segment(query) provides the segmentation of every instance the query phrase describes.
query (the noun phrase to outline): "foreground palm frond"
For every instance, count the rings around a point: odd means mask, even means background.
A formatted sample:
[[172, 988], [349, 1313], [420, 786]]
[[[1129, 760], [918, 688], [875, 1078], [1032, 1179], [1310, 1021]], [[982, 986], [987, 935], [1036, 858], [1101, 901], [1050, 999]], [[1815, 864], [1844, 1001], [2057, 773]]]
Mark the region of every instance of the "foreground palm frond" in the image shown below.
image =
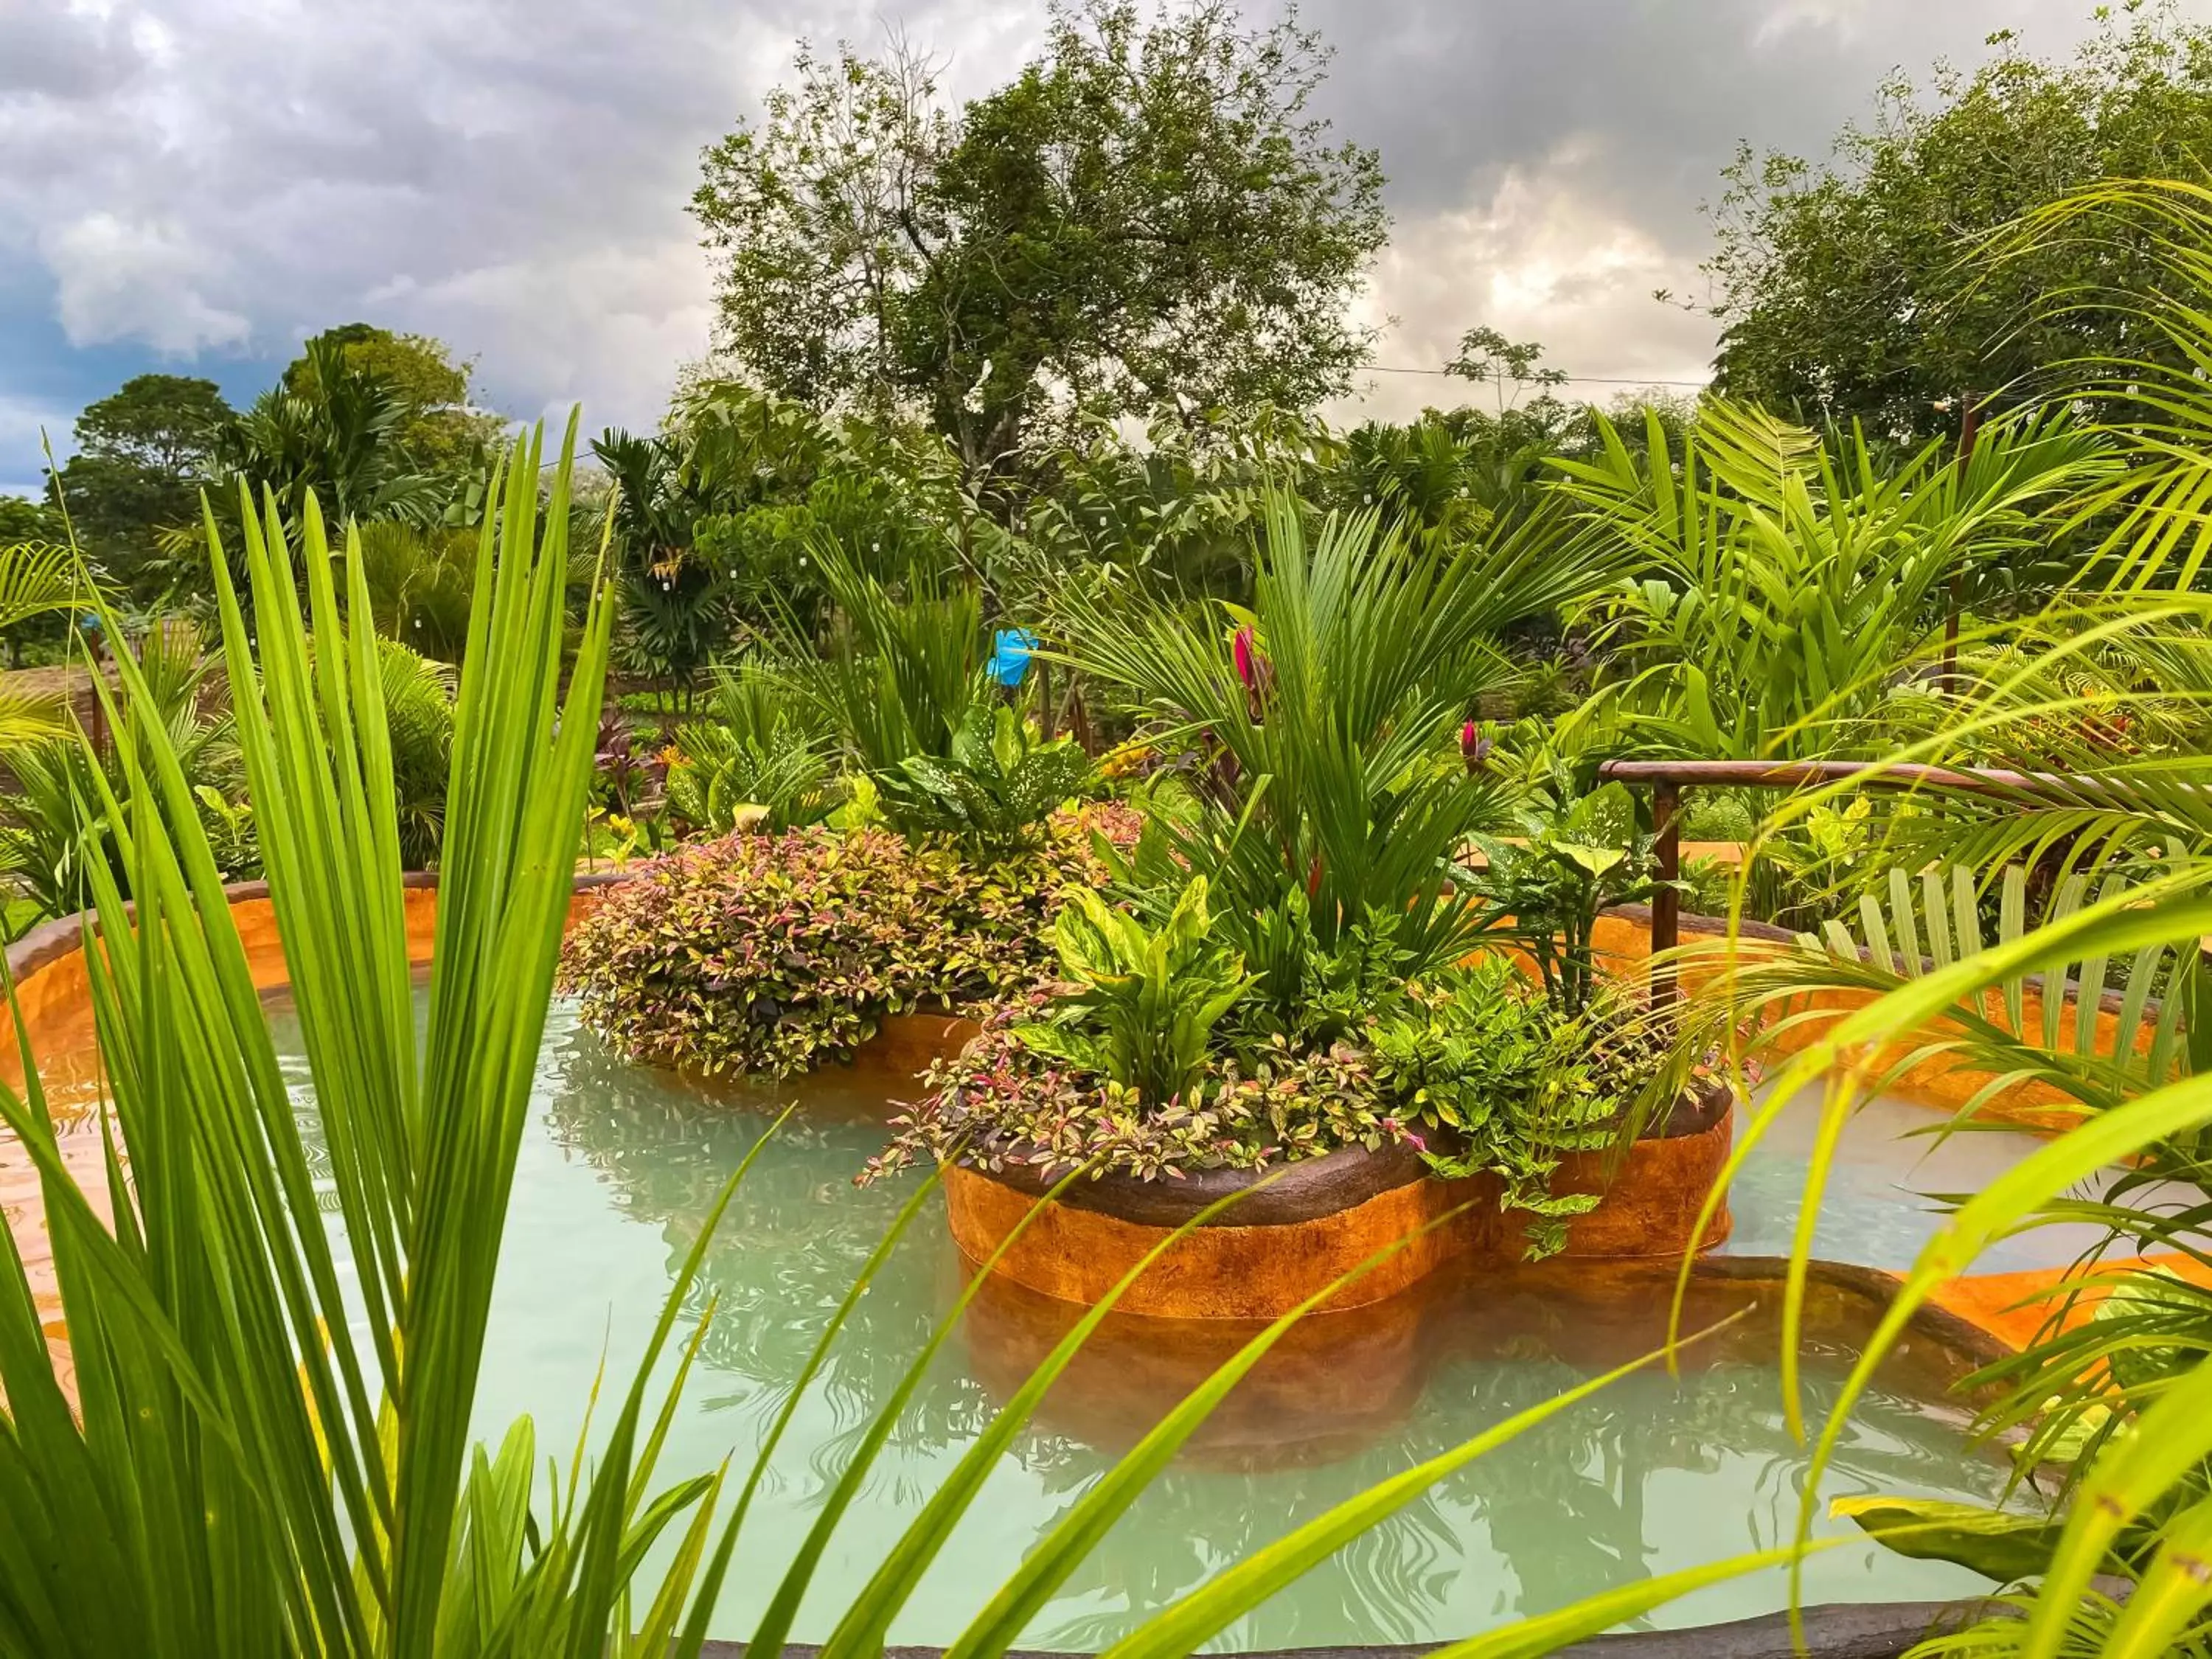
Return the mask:
[[[1743, 1139], [1754, 1143], [1778, 1101], [1821, 1090], [1823, 1115], [1795, 1249], [1783, 1362], [1793, 1365], [1807, 1262], [1826, 1172], [1855, 1106], [1917, 1063], [1966, 1066], [1990, 1079], [1959, 1115], [1968, 1122], [2000, 1088], [2034, 1084], [2078, 1115], [2069, 1128], [1956, 1206], [1920, 1254], [1817, 1440], [1808, 1495], [1846, 1432], [1849, 1413], [1913, 1315], [2000, 1237], [2050, 1220], [2092, 1224], [2124, 1255], [2156, 1250], [2201, 1273], [2212, 1259], [2212, 1205], [2203, 1199], [2212, 1093], [2212, 1003], [2201, 942], [2212, 929], [2212, 768], [2205, 761], [2212, 674], [2205, 599], [2191, 591], [2212, 544], [2212, 191], [2196, 184], [2112, 180], [2055, 204], [2017, 228], [2015, 247], [2097, 231], [2117, 215], [2154, 232], [2166, 270], [2152, 294], [2051, 295], [2053, 307], [2094, 302], [2125, 310], [2184, 371], [2139, 357], [2069, 366], [2087, 402], [2130, 411], [2088, 430], [2130, 464], [2124, 471], [2077, 476], [2063, 526], [2100, 535], [2099, 556], [2014, 637], [1966, 647], [1967, 696], [1934, 737], [1890, 758], [1975, 762], [2016, 775], [1995, 792], [1917, 791], [1889, 816], [1891, 873], [1813, 950], [1781, 950], [1719, 975], [1712, 995], [1724, 1021], [1765, 1021], [1759, 1038], [1792, 1050]], [[2062, 1282], [2035, 1304], [2045, 1326], [2027, 1351], [1975, 1378], [1997, 1392], [1983, 1431], [2021, 1440], [2022, 1468], [2058, 1474], [2042, 1513], [1945, 1516], [1934, 1533], [1907, 1543], [1869, 1516], [1861, 1522], [1901, 1549], [1973, 1564], [2013, 1593], [1972, 1629], [1923, 1644], [1919, 1656], [2199, 1652], [2212, 1586], [2204, 1565], [2212, 1540], [2212, 1301], [2183, 1276], [2121, 1264]], [[1885, 1515], [1912, 1521], [1926, 1509], [1883, 1499]]]
[[632, 1389], [596, 1476], [570, 1494], [544, 1552], [493, 1546], [530, 1464], [508, 1455], [471, 1474], [467, 1433], [492, 1273], [565, 905], [605, 658], [605, 616], [595, 611], [556, 732], [565, 513], [537, 534], [535, 449], [508, 476], [503, 531], [483, 532], [477, 634], [493, 647], [463, 686], [457, 747], [471, 783], [456, 790], [427, 1050], [418, 1060], [379, 655], [372, 630], [339, 626], [329, 544], [312, 497], [298, 528], [308, 599], [303, 610], [277, 511], [242, 513], [261, 632], [250, 641], [216, 550], [234, 708], [313, 1076], [349, 1263], [334, 1249], [258, 999], [149, 666], [126, 655], [112, 714], [122, 787], [92, 769], [81, 811], [107, 817], [137, 907], [104, 862], [88, 868], [104, 950], [87, 952], [109, 1091], [111, 1218], [100, 1215], [69, 1175], [28, 1053], [25, 1097], [0, 1098], [0, 1112], [38, 1165], [75, 1371], [74, 1403], [56, 1378], [21, 1257], [9, 1237], [0, 1273], [0, 1376], [9, 1408], [0, 1444], [0, 1650], [25, 1654], [499, 1651], [505, 1631], [538, 1628], [595, 1653], [622, 1592], [624, 1555], [677, 1512], [641, 1497], [650, 1453], [630, 1466], [641, 1390]]

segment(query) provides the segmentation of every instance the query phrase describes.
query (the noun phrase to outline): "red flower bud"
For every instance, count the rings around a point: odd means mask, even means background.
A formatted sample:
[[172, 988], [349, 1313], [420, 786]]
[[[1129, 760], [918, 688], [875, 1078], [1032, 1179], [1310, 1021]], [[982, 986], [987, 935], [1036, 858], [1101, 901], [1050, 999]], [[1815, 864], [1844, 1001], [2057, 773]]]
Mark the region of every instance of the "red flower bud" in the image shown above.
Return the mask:
[[1483, 770], [1494, 745], [1492, 740], [1484, 734], [1478, 722], [1469, 719], [1463, 726], [1460, 737], [1460, 745], [1468, 773], [1473, 775]]

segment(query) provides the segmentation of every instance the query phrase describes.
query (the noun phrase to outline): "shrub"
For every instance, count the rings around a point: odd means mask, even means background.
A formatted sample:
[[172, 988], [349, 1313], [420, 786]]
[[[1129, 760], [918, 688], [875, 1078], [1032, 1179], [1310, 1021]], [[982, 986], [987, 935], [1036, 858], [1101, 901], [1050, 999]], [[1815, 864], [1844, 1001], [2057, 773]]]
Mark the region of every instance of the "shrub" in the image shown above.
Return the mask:
[[1405, 1137], [1366, 1054], [1346, 1044], [1301, 1051], [1279, 1038], [1246, 1058], [1225, 1057], [1164, 1109], [1146, 1104], [1134, 1088], [1073, 1066], [1030, 1046], [1021, 1033], [1048, 1012], [1051, 994], [1037, 988], [989, 1014], [981, 1036], [959, 1056], [932, 1066], [921, 1100], [894, 1121], [898, 1133], [860, 1176], [864, 1183], [906, 1168], [923, 1156], [945, 1160], [964, 1155], [981, 1167], [1034, 1166], [1048, 1180], [1090, 1163], [1094, 1178], [1115, 1170], [1148, 1180], [1183, 1178], [1189, 1171], [1224, 1168], [1256, 1170], [1359, 1144], [1373, 1152]]
[[1553, 1197], [1549, 1183], [1564, 1152], [1597, 1150], [1609, 1144], [1629, 1099], [1623, 1092], [1631, 1079], [1614, 1056], [1594, 1054], [1591, 1018], [1568, 1014], [1527, 984], [1507, 961], [1492, 957], [1407, 988], [1396, 1006], [1374, 1021], [1368, 1033], [1380, 1077], [1397, 1109], [1438, 1132], [1423, 1149], [1431, 1167], [1447, 1176], [1493, 1174], [1504, 1182], [1503, 1206], [1530, 1214], [1531, 1255], [1548, 1254], [1563, 1245], [1565, 1219], [1595, 1206], [1595, 1197]]
[[882, 829], [731, 836], [646, 866], [610, 893], [572, 934], [563, 957], [562, 987], [580, 997], [586, 1023], [629, 1058], [707, 1071], [795, 1073], [830, 1060], [848, 1060], [884, 1016], [927, 1007], [950, 1012], [1005, 995], [1034, 981], [1050, 960], [1044, 935], [1065, 887], [1099, 878], [1085, 819], [1057, 819], [1039, 853], [990, 865], [969, 865], [944, 844], [913, 843]]
[[1034, 844], [1049, 815], [1064, 802], [1089, 790], [1095, 773], [1088, 755], [1071, 739], [1042, 740], [1012, 710], [1002, 706], [994, 710], [979, 704], [968, 709], [945, 756], [913, 755], [876, 779], [884, 811], [908, 832], [952, 835], [978, 856], [1005, 857]]
[[665, 785], [667, 807], [687, 823], [718, 835], [736, 828], [743, 808], [760, 807], [758, 827], [772, 834], [815, 823], [828, 816], [838, 801], [830, 735], [810, 706], [782, 681], [755, 666], [715, 668], [710, 700], [703, 714], [678, 728]]
[[1164, 927], [1149, 932], [1135, 918], [1112, 909], [1093, 891], [1076, 891], [1059, 915], [1053, 931], [1060, 968], [1076, 988], [1059, 999], [1048, 1019], [1022, 1025], [1015, 1033], [1024, 1048], [1106, 1079], [1148, 1107], [1170, 1108], [1203, 1080], [1215, 1027], [1250, 985], [1241, 957], [1210, 939], [1206, 880], [1201, 875], [1185, 885]]

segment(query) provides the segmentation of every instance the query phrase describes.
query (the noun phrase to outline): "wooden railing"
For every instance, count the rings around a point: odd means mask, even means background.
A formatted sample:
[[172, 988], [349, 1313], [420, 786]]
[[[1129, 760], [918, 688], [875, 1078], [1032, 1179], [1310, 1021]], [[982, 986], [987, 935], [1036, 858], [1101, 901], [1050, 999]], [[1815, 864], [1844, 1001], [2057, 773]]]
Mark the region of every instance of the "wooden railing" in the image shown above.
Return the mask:
[[1862, 787], [1899, 791], [1925, 790], [2006, 796], [2047, 801], [2053, 798], [2112, 801], [2119, 793], [2110, 781], [2071, 775], [1867, 762], [1648, 761], [1615, 760], [1600, 765], [1600, 780], [1651, 789], [1655, 876], [1660, 883], [1650, 906], [1650, 1000], [1655, 1011], [1676, 1000], [1679, 992], [1674, 964], [1666, 956], [1679, 944], [1679, 894], [1681, 800], [1684, 790], [1696, 787], [1789, 790], [1852, 781]]

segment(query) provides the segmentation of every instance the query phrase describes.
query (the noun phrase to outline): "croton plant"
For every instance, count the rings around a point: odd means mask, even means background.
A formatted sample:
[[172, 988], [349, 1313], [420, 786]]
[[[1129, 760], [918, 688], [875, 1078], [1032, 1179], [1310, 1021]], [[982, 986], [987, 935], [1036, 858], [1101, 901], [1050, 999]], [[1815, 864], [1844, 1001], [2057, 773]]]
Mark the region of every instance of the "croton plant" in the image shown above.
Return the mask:
[[1036, 981], [1049, 960], [1045, 934], [1064, 893], [1103, 878], [1090, 837], [1123, 829], [1109, 811], [1055, 816], [1035, 850], [993, 863], [969, 861], [947, 845], [911, 842], [879, 827], [842, 833], [814, 827], [777, 836], [737, 834], [656, 860], [612, 889], [572, 933], [562, 958], [562, 988], [577, 997], [585, 1022], [628, 1058], [705, 1072], [790, 1074], [850, 1056], [888, 1015], [919, 1010], [955, 1011], [998, 1000]]

